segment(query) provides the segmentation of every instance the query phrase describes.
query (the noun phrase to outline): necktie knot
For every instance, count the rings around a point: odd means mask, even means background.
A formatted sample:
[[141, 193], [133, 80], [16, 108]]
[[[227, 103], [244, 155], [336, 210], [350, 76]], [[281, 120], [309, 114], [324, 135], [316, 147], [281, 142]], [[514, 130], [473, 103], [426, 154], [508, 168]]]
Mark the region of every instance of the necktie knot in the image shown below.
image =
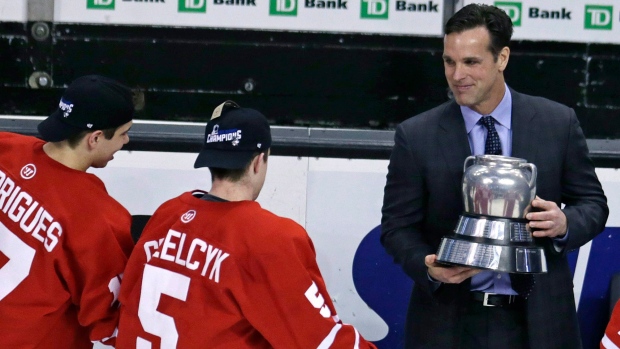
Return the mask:
[[492, 116], [488, 115], [481, 117], [480, 121], [488, 130], [492, 130], [491, 129], [495, 130], [495, 120]]
[[499, 136], [496, 130], [495, 125], [495, 119], [489, 115], [481, 117], [480, 121], [488, 130], [487, 134], [487, 138], [485, 144], [485, 154], [498, 155], [502, 155], [502, 150]]

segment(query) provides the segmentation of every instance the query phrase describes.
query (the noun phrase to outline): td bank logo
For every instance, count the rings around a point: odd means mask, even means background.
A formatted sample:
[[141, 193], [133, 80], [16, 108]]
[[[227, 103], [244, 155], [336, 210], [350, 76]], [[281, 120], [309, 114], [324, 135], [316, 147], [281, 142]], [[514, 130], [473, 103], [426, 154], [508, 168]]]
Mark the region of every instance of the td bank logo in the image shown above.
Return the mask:
[[585, 5], [585, 29], [612, 30], [612, 20], [613, 6], [591, 5]]
[[114, 10], [115, 6], [115, 0], [87, 0], [87, 9], [99, 9], [110, 10]]
[[521, 26], [522, 10], [522, 2], [511, 2], [497, 1], [493, 4], [497, 7], [505, 11], [512, 21], [515, 27]]
[[297, 0], [270, 0], [270, 6], [269, 13], [270, 15], [289, 16], [297, 16]]
[[361, 0], [361, 19], [388, 19], [388, 5], [389, 0]]
[[178, 0], [178, 12], [200, 12], [205, 13], [206, 11], [206, 0]]

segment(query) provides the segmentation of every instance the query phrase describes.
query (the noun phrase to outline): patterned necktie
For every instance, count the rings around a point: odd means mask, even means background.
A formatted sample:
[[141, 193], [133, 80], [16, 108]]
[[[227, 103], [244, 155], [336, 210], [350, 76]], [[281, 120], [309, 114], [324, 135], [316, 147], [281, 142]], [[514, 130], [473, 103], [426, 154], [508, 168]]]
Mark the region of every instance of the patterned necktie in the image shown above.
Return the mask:
[[[502, 155], [502, 151], [499, 136], [495, 127], [495, 120], [491, 115], [481, 117], [480, 122], [488, 129], [485, 147], [485, 154]], [[511, 284], [512, 287], [517, 293], [525, 298], [528, 298], [535, 284], [535, 277], [531, 274], [510, 274]]]
[[495, 127], [495, 119], [489, 115], [481, 117], [480, 122], [488, 129], [487, 136], [485, 146], [485, 154], [502, 155], [502, 151], [501, 146], [500, 139]]

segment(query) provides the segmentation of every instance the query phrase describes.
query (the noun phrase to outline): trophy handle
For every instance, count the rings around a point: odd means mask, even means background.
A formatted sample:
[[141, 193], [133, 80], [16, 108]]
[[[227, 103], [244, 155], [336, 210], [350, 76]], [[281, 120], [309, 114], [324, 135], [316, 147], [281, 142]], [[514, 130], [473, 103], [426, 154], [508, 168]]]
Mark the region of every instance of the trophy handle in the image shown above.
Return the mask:
[[537, 168], [534, 164], [530, 163], [526, 163], [521, 165], [521, 167], [524, 167], [529, 168], [532, 174], [529, 182], [528, 183], [529, 187], [532, 188], [533, 188], [536, 182], [537, 174]]
[[467, 164], [471, 161], [469, 160], [475, 160], [476, 157], [474, 156], [468, 156], [465, 161], [464, 163], [463, 172], [465, 172], [465, 171], [470, 165]]

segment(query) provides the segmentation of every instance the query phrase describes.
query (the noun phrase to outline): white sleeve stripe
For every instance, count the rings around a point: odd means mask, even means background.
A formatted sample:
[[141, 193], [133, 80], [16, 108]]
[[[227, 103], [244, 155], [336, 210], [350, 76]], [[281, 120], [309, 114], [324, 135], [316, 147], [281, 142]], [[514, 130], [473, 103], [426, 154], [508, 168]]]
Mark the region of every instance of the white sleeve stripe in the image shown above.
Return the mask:
[[619, 347], [612, 342], [607, 336], [606, 333], [605, 335], [602, 339], [601, 343], [605, 349], [619, 349]]
[[341, 324], [336, 324], [332, 329], [328, 335], [328, 336], [324, 338], [324, 339], [317, 348], [318, 349], [328, 349], [333, 343], [338, 332], [342, 326]]
[[359, 349], [359, 341], [360, 339], [359, 332], [357, 331], [358, 330], [354, 328], [355, 334], [355, 342], [354, 349]]
[[[318, 349], [329, 349], [333, 343], [335, 339], [337, 334], [342, 327], [342, 324], [336, 324], [332, 329], [328, 335], [321, 343], [317, 348]], [[358, 331], [356, 330], [358, 329], [353, 328], [353, 329], [355, 333], [355, 343], [353, 348], [355, 349], [359, 349], [360, 336]], [[611, 348], [614, 349], [620, 349], [620, 348]]]
[[118, 327], [116, 327], [114, 331], [110, 337], [106, 337], [98, 341], [90, 341], [95, 344], [95, 343], [99, 343], [104, 344], [102, 343], [112, 338], [117, 337], [118, 331]]

